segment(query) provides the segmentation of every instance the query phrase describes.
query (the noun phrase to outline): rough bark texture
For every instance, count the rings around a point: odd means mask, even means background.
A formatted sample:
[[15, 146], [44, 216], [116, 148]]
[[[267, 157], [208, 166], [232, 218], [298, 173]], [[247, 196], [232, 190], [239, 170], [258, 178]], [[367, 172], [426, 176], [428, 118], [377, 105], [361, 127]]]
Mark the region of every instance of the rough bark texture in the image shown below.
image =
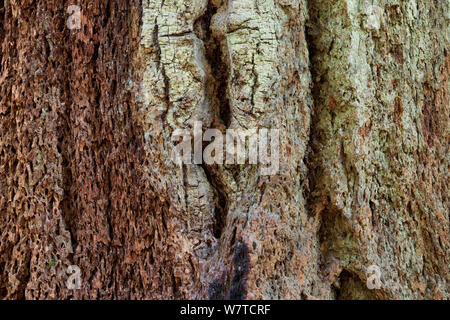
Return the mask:
[[[449, 178], [449, 1], [411, 0], [123, 0], [69, 1], [0, 0], [0, 299], [184, 299], [450, 299]], [[280, 171], [273, 176], [260, 175], [260, 165], [176, 165], [171, 159], [173, 131], [179, 128], [193, 130], [194, 121], [202, 121], [205, 130], [280, 128]], [[66, 8], [73, 3], [81, 6], [81, 30], [68, 30]], [[76, 264], [81, 270], [81, 290], [68, 290], [66, 267]], [[371, 264], [381, 269], [381, 289], [369, 290], [366, 284]]]

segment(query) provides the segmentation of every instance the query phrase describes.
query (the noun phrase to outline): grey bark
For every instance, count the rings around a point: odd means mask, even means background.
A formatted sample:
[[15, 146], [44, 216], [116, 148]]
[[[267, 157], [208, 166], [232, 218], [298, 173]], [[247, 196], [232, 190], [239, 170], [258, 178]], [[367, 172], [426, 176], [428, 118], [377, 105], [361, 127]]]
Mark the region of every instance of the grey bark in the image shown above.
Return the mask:
[[[449, 1], [278, 0], [201, 0], [97, 1], [81, 1], [82, 30], [65, 29], [66, 16], [59, 11], [69, 3], [10, 0], [0, 10], [1, 57], [0, 90], [0, 297], [83, 299], [101, 298], [282, 299], [448, 299], [450, 294], [448, 189], [449, 103]], [[193, 130], [194, 121], [202, 121], [204, 129], [280, 129], [280, 171], [270, 176], [260, 175], [261, 165], [176, 165], [171, 158], [175, 129]], [[76, 264], [81, 270], [81, 290], [66, 289], [67, 266]], [[381, 270], [380, 288], [368, 289], [372, 265]]]

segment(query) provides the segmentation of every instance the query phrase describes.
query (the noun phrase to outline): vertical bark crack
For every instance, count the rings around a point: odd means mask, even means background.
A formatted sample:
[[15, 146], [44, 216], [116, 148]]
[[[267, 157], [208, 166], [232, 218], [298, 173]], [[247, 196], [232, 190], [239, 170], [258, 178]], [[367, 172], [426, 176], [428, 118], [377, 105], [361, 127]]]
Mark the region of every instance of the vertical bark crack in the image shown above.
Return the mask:
[[[211, 19], [218, 9], [209, 0], [205, 13], [196, 20], [194, 26], [194, 31], [198, 38], [203, 41], [205, 49], [205, 58], [210, 68], [210, 72], [207, 76], [206, 90], [207, 100], [213, 107], [212, 109], [215, 114], [212, 124], [212, 128], [225, 128], [229, 126], [231, 119], [231, 109], [229, 104], [227, 88], [228, 86], [228, 67], [224, 60], [222, 49], [220, 41], [213, 36], [211, 28]], [[215, 222], [213, 228], [213, 233], [216, 238], [220, 238], [222, 231], [225, 226], [226, 216], [228, 209], [228, 201], [224, 187], [221, 183], [220, 173], [218, 171], [217, 165], [208, 165], [203, 162], [202, 166], [208, 181], [213, 188], [215, 195]]]

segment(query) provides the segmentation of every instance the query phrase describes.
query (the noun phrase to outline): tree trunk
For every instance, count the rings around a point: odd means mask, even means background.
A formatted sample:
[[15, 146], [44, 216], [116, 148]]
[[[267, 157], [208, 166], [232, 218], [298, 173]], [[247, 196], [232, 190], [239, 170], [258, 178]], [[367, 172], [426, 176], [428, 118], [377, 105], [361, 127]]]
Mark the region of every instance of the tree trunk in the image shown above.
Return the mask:
[[[449, 1], [436, 0], [145, 0], [62, 1], [0, 0], [0, 298], [6, 299], [347, 299], [450, 299], [450, 263], [448, 179], [449, 155]], [[172, 159], [175, 129], [194, 130], [194, 122], [201, 121], [203, 129], [279, 129], [279, 171], [270, 175], [261, 174], [262, 164], [177, 164]], [[80, 288], [68, 287], [69, 265], [80, 269]], [[70, 28], [72, 3], [80, 7], [81, 28]]]

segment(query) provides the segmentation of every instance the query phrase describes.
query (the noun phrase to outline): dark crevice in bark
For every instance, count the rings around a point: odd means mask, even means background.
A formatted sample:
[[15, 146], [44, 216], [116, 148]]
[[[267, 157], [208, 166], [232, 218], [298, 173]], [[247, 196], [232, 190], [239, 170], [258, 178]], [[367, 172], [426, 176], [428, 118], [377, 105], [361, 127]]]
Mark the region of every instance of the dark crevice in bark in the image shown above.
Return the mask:
[[[210, 68], [210, 72], [206, 84], [207, 100], [212, 106], [215, 113], [216, 111], [216, 117], [211, 125], [213, 128], [228, 127], [231, 120], [231, 111], [229, 103], [227, 89], [228, 69], [227, 65], [224, 61], [221, 45], [219, 40], [214, 38], [211, 29], [211, 19], [217, 10], [211, 2], [208, 3], [205, 13], [195, 21], [194, 27], [194, 31], [197, 37], [203, 41], [205, 49], [205, 57]], [[216, 238], [220, 238], [222, 231], [225, 226], [226, 216], [228, 209], [228, 199], [224, 187], [220, 181], [217, 165], [208, 165], [203, 163], [202, 166], [208, 181], [213, 188], [215, 193], [215, 222], [213, 228], [213, 233]]]
[[355, 274], [345, 269], [340, 273], [338, 280], [339, 287], [335, 287], [336, 299], [339, 300], [375, 300], [377, 297], [374, 291], [369, 290], [363, 280], [362, 280]]
[[219, 278], [214, 280], [213, 281], [208, 288], [208, 299], [213, 300], [223, 300], [225, 297], [224, 292], [224, 288], [223, 279]]
[[219, 180], [215, 174], [215, 169], [208, 165], [202, 163], [202, 167], [204, 171], [208, 181], [213, 188], [215, 193], [215, 216], [213, 228], [213, 233], [214, 237], [218, 239], [221, 237], [224, 226], [225, 228], [226, 218], [226, 214], [228, 211], [228, 200], [223, 188], [220, 184]]
[[228, 95], [228, 82], [229, 72], [227, 63], [226, 63], [221, 41], [213, 36], [211, 29], [211, 19], [217, 10], [210, 1], [204, 14], [195, 21], [194, 30], [198, 38], [199, 38], [204, 42], [206, 59], [211, 69], [211, 74], [207, 75], [213, 80], [207, 82], [207, 91], [212, 103], [217, 104], [218, 114], [220, 121], [228, 128], [230, 124], [232, 115]]
[[[308, 2], [309, 19], [306, 23], [305, 30], [305, 36], [307, 44], [309, 56], [309, 69], [311, 73], [312, 83], [311, 91], [313, 100], [313, 106], [311, 112], [311, 124], [308, 151], [306, 157], [306, 161], [308, 169], [308, 184], [311, 191], [308, 195], [307, 204], [309, 215], [313, 216], [321, 214], [328, 204], [328, 199], [322, 192], [320, 189], [320, 184], [321, 184], [319, 168], [316, 155], [320, 150], [319, 138], [320, 133], [315, 125], [318, 121], [318, 113], [316, 109], [320, 107], [319, 102], [320, 98], [320, 86], [321, 84], [316, 81], [319, 74], [313, 62], [315, 56], [320, 54], [319, 51], [314, 44], [315, 37], [320, 34], [319, 29], [317, 25], [318, 21], [311, 17], [312, 6], [311, 2]], [[323, 243], [326, 237], [327, 230], [324, 230], [325, 223], [324, 219], [324, 215], [322, 215], [322, 220], [318, 235], [320, 243]], [[322, 251], [322, 259], [325, 260], [325, 255]]]
[[[311, 191], [308, 195], [308, 211], [311, 216], [318, 214], [326, 201], [323, 195], [317, 192], [321, 181], [315, 178], [319, 177], [316, 155], [320, 150], [320, 145], [318, 144], [320, 131], [319, 133], [315, 124], [318, 122], [318, 110], [319, 106], [320, 88], [321, 84], [316, 81], [319, 74], [313, 62], [315, 56], [319, 55], [319, 51], [314, 44], [314, 38], [320, 33], [317, 24], [319, 22], [309, 16], [309, 20], [306, 21], [305, 30], [305, 35], [309, 57], [309, 68], [312, 80], [312, 85], [311, 92], [313, 100], [313, 104], [311, 112], [311, 121], [310, 134], [306, 158], [306, 162], [308, 167], [308, 184]], [[311, 11], [312, 4], [308, 1], [308, 10]]]
[[234, 270], [233, 277], [231, 281], [230, 290], [228, 299], [235, 300], [241, 300], [246, 299], [247, 293], [247, 276], [249, 272], [250, 257], [248, 245], [240, 238], [237, 243], [235, 249], [235, 253], [233, 258]]
[[350, 262], [346, 261], [346, 257], [352, 256], [353, 257], [357, 255], [358, 247], [354, 238], [353, 239], [353, 234], [341, 210], [335, 207], [328, 200], [324, 205], [324, 209], [320, 212], [321, 218], [321, 224], [318, 235], [322, 250], [323, 257], [331, 255], [341, 259], [343, 264], [346, 265]]

